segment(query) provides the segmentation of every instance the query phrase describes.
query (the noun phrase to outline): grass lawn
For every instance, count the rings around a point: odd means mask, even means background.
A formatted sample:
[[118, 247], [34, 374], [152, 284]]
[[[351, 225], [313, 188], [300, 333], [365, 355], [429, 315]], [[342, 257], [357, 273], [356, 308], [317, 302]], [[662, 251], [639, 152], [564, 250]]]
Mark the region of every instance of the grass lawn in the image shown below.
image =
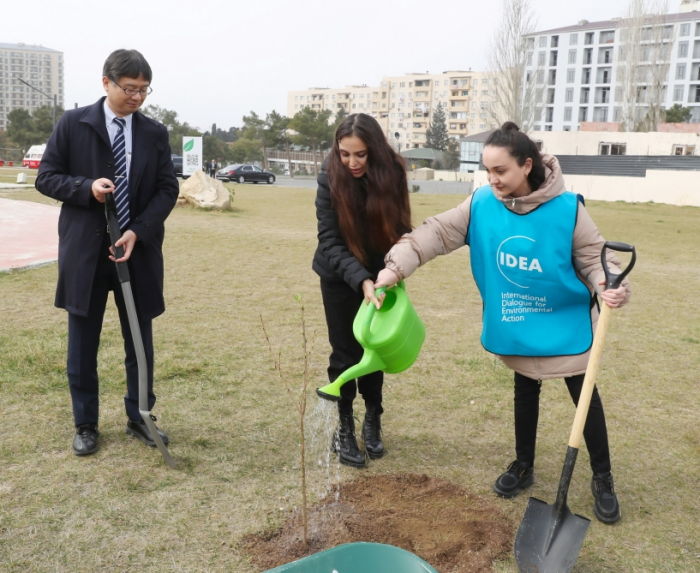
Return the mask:
[[[260, 324], [262, 314], [274, 348], [281, 348], [282, 366], [290, 387], [298, 385], [303, 365], [297, 295], [301, 295], [312, 346], [312, 387], [324, 384], [329, 349], [317, 277], [310, 268], [315, 239], [314, 191], [261, 185], [235, 185], [235, 211], [223, 213], [178, 208], [168, 220], [165, 253], [167, 312], [154, 322], [158, 424], [171, 436], [171, 451], [180, 468], [171, 471], [156, 452], [124, 435], [122, 347], [116, 310], [110, 301], [105, 320], [100, 358], [101, 390], [101, 449], [96, 455], [81, 459], [71, 454], [72, 416], [65, 374], [66, 314], [53, 306], [57, 266], [0, 275], [0, 395], [3, 424], [0, 446], [0, 567], [3, 572], [254, 572], [237, 545], [243, 534], [277, 524], [300, 502], [297, 415], [274, 370]], [[607, 413], [616, 486], [623, 511], [623, 521], [607, 527], [593, 518], [588, 456], [583, 447], [569, 493], [569, 507], [592, 520], [575, 572], [700, 572], [700, 383], [700, 209], [660, 205], [590, 202], [588, 208], [606, 238], [636, 244], [639, 262], [631, 277], [634, 293], [630, 306], [614, 313], [598, 383]], [[409, 294], [428, 330], [422, 355], [408, 372], [387, 377], [383, 423], [387, 457], [371, 463], [365, 474], [416, 472], [446, 479], [489, 498], [493, 481], [513, 458], [512, 373], [482, 349], [479, 341], [481, 304], [469, 271], [467, 248], [422, 268], [408, 281]], [[530, 494], [553, 503], [575, 410], [562, 381], [547, 381], [543, 387], [535, 484]], [[458, 196], [411, 195], [415, 224], [458, 203]], [[497, 502], [517, 526], [523, 516], [528, 494]], [[54, 203], [33, 191], [0, 192], [1, 197]], [[324, 484], [325, 474], [316, 468], [309, 472], [313, 500]], [[506, 554], [493, 571], [516, 572], [513, 557]], [[341, 480], [353, 479], [359, 471], [341, 467]]]

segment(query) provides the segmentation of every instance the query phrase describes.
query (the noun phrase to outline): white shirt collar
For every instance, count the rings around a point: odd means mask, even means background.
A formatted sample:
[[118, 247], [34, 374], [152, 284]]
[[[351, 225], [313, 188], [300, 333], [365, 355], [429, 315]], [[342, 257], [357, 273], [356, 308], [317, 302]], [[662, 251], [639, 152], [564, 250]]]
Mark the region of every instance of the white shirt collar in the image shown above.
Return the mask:
[[[114, 113], [108, 105], [105, 97], [103, 105], [106, 121], [106, 125], [110, 126], [115, 118], [118, 116]], [[123, 117], [126, 122], [126, 129], [130, 131], [133, 117], [133, 114], [130, 114]]]

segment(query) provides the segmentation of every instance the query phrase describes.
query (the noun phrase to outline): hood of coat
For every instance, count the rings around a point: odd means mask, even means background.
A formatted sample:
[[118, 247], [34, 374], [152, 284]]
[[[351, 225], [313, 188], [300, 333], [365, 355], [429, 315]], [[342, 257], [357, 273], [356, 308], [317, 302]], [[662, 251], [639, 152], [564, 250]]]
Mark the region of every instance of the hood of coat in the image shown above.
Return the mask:
[[526, 196], [514, 198], [508, 195], [504, 195], [496, 189], [491, 187], [493, 193], [509, 210], [521, 213], [526, 213], [534, 209], [552, 199], [565, 192], [565, 185], [562, 172], [557, 158], [552, 155], [546, 154], [542, 156], [545, 169], [545, 180], [539, 188]]

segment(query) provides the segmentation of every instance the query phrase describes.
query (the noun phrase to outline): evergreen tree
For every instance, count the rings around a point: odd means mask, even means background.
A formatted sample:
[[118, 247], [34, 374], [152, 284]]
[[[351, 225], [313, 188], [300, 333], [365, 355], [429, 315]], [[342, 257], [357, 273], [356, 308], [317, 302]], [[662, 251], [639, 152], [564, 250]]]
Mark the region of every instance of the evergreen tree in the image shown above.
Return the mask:
[[433, 117], [430, 125], [426, 132], [426, 147], [444, 151], [446, 148], [449, 140], [448, 135], [445, 112], [440, 102], [439, 101], [433, 113]]
[[669, 123], [684, 123], [689, 122], [692, 115], [692, 110], [688, 107], [683, 107], [679, 104], [674, 104], [672, 107], [665, 111], [665, 121]]

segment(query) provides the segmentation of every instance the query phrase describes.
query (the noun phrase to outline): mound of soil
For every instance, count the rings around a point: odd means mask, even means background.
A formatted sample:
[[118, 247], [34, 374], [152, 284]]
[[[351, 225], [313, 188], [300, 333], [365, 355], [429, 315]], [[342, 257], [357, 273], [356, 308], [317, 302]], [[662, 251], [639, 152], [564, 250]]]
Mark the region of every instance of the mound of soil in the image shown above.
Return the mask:
[[303, 549], [303, 523], [300, 510], [292, 515], [279, 530], [247, 535], [242, 542], [242, 548], [252, 561], [263, 571], [342, 544], [359, 541], [389, 544], [408, 550], [424, 559], [441, 573], [465, 573], [490, 572], [492, 562], [499, 556], [511, 550], [514, 531], [511, 523], [493, 503], [474, 496], [464, 489], [449, 482], [424, 475], [401, 474], [403, 475], [367, 476], [339, 486], [338, 491], [308, 509], [308, 550]]

